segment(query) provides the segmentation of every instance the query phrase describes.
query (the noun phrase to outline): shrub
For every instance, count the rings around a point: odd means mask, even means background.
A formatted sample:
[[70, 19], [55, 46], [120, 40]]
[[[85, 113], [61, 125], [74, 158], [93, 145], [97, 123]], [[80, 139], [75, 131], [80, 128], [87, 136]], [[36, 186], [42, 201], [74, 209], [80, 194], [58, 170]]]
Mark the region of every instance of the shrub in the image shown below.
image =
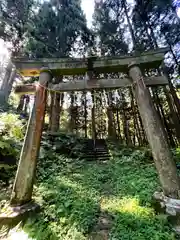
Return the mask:
[[15, 141], [21, 141], [23, 139], [25, 130], [25, 126], [22, 121], [18, 118], [19, 116], [12, 113], [1, 113], [0, 116], [0, 136], [3, 136], [5, 138], [9, 138], [14, 140]]

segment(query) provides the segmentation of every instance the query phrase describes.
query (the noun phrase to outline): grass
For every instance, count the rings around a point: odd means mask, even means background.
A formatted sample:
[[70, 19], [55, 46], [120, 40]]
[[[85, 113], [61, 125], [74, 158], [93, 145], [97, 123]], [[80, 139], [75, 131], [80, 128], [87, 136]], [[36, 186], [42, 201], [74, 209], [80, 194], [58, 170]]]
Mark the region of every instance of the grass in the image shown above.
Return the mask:
[[108, 163], [87, 162], [56, 155], [53, 151], [44, 152], [39, 160], [38, 173], [34, 194], [35, 199], [42, 206], [42, 212], [34, 218], [33, 218], [24, 226], [24, 230], [30, 238], [37, 240], [83, 240], [87, 239], [98, 219], [100, 212], [105, 211], [112, 217], [112, 227], [109, 234], [109, 240], [173, 240], [175, 238], [166, 221], [155, 214], [151, 206], [151, 198], [154, 191], [159, 189], [159, 185], [156, 172], [151, 161], [147, 160], [145, 156], [144, 151], [140, 150], [124, 149], [112, 152], [113, 157]]

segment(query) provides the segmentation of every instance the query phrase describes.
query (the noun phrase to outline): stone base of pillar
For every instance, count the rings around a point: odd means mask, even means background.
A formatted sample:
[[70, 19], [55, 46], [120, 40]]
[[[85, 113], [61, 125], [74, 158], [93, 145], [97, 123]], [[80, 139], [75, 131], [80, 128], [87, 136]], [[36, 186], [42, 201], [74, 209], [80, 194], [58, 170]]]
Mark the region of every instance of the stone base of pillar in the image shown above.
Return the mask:
[[173, 230], [176, 234], [180, 235], [180, 200], [178, 199], [174, 199], [167, 197], [161, 192], [155, 192], [153, 196], [153, 206], [157, 214], [164, 214], [164, 215], [169, 223], [171, 224]]
[[[31, 202], [28, 203], [20, 206], [16, 206], [14, 207], [9, 205], [4, 207], [1, 211], [0, 214], [0, 229], [4, 227], [9, 231], [16, 226], [21, 222], [25, 222], [24, 221], [35, 213], [39, 212], [40, 210], [40, 206], [36, 203], [31, 201]], [[8, 234], [7, 232], [6, 234]]]

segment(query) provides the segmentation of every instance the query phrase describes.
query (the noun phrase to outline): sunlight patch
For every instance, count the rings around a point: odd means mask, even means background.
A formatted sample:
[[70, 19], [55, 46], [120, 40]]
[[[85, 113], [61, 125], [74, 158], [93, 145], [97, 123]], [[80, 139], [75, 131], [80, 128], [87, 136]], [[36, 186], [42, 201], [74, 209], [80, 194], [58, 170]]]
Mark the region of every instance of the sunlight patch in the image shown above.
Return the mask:
[[10, 232], [10, 236], [6, 239], [9, 240], [34, 240], [36, 239], [29, 238], [27, 234], [22, 230], [21, 231], [11, 230]]
[[153, 210], [147, 207], [140, 206], [139, 201], [137, 198], [131, 198], [123, 197], [125, 198], [118, 199], [116, 198], [112, 199], [108, 199], [104, 200], [101, 204], [102, 209], [107, 210], [111, 212], [115, 212], [131, 214], [140, 217], [146, 217], [153, 216]]

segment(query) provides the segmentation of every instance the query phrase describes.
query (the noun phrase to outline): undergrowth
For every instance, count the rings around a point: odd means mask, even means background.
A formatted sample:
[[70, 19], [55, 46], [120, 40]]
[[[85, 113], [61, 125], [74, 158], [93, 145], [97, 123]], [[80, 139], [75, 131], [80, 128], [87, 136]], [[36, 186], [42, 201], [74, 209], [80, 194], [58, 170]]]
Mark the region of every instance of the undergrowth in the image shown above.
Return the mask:
[[109, 235], [109, 240], [172, 240], [175, 238], [167, 223], [163, 218], [156, 216], [151, 206], [151, 199], [154, 191], [160, 189], [156, 172], [150, 155], [144, 150], [140, 149], [134, 150], [126, 148], [112, 151], [112, 157], [107, 163], [95, 162], [88, 162], [84, 160], [75, 159], [55, 153], [51, 146], [47, 149], [46, 145], [46, 150], [42, 149], [38, 164], [37, 179], [35, 186], [34, 195], [35, 200], [40, 204], [42, 210], [40, 214], [28, 221], [24, 227], [24, 230], [30, 238], [37, 240], [77, 240], [86, 240], [96, 224], [101, 211], [105, 211], [112, 216], [112, 228]]
[[9, 155], [17, 157], [16, 156], [18, 155], [25, 132], [25, 128], [26, 126], [23, 122], [23, 121], [19, 119], [19, 116], [13, 113], [0, 113], [0, 153], [5, 156]]
[[17, 160], [19, 157], [22, 144], [22, 141], [24, 137], [25, 131], [25, 122], [24, 124], [22, 120], [20, 120], [18, 115], [12, 112], [0, 112], [0, 208], [3, 206], [4, 202], [2, 204], [1, 200], [8, 200], [9, 199], [9, 195], [11, 191], [12, 183], [16, 170], [17, 164]]

